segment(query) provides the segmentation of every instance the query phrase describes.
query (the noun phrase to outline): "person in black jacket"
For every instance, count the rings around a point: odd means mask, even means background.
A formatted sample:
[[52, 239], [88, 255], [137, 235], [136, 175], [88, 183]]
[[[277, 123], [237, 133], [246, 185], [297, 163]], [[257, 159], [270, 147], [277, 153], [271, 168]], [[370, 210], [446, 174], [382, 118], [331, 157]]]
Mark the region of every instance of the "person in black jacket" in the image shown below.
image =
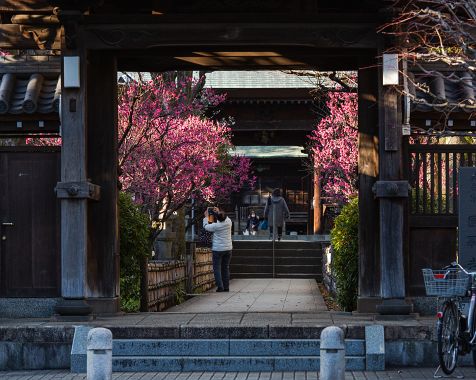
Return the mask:
[[257, 232], [260, 220], [258, 216], [256, 215], [255, 211], [252, 210], [247, 220], [247, 223], [246, 228], [250, 233], [252, 235], [256, 235], [256, 231]]

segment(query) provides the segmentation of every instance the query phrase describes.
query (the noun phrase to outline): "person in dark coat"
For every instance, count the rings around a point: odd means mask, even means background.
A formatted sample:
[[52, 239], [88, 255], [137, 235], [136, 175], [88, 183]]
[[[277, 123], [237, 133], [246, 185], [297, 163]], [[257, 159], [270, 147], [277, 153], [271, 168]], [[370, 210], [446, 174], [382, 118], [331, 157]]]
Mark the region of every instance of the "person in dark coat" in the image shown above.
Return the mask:
[[251, 211], [251, 212], [247, 220], [247, 224], [246, 228], [250, 233], [252, 235], [256, 235], [256, 233], [258, 230], [259, 222], [260, 222], [259, 218], [256, 214], [255, 211]]
[[280, 189], [274, 189], [271, 196], [268, 200], [264, 213], [265, 218], [267, 218], [271, 237], [273, 237], [273, 228], [276, 227], [278, 236], [278, 242], [281, 238], [285, 218], [289, 218], [290, 213], [287, 205], [284, 199], [281, 195]]

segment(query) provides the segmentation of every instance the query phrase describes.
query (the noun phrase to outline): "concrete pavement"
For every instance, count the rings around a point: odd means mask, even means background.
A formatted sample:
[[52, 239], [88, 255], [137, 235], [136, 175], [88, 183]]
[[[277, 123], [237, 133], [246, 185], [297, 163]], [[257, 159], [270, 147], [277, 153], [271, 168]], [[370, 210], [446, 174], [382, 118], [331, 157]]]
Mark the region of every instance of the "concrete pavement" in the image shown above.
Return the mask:
[[202, 295], [197, 296], [181, 304], [167, 310], [167, 312], [198, 313], [233, 312], [313, 312], [318, 313], [328, 311], [315, 279], [237, 279], [230, 282], [230, 292], [216, 293], [214, 289]]

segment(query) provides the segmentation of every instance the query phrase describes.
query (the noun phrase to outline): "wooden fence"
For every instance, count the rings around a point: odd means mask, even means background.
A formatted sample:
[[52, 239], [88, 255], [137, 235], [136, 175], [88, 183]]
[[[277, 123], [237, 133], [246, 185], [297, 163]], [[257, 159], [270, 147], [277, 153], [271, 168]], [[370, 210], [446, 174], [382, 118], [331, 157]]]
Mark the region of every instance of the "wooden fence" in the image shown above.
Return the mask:
[[162, 311], [168, 308], [184, 301], [195, 293], [201, 293], [210, 289], [215, 286], [213, 273], [212, 258], [212, 253], [210, 248], [195, 248], [192, 246], [184, 262], [183, 260], [164, 262], [150, 261], [148, 264], [148, 312]]

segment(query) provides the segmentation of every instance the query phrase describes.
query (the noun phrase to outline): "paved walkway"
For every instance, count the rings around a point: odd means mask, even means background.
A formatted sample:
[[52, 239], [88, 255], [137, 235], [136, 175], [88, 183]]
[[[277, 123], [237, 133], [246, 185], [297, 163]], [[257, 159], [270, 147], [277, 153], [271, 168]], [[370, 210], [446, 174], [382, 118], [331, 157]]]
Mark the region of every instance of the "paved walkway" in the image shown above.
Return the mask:
[[[127, 373], [113, 373], [113, 379], [122, 380], [229, 380], [318, 380], [318, 372], [206, 372], [163, 372], [157, 373], [129, 372]], [[366, 372], [354, 371], [346, 373], [346, 380], [397, 379], [414, 380], [433, 379], [434, 368], [405, 368], [403, 369], [396, 369], [380, 372]], [[45, 380], [50, 379], [81, 380], [86, 379], [86, 374], [72, 374], [66, 371], [15, 371], [13, 372], [0, 372], [0, 379], [9, 380]], [[464, 379], [476, 379], [476, 371], [472, 368], [466, 367], [459, 370], [458, 374], [464, 374]]]
[[327, 308], [321, 295], [316, 282], [314, 279], [238, 279], [230, 281], [230, 292], [217, 293], [214, 289], [202, 295], [194, 297], [184, 303], [167, 310], [169, 312], [198, 313], [217, 312], [326, 312]]

